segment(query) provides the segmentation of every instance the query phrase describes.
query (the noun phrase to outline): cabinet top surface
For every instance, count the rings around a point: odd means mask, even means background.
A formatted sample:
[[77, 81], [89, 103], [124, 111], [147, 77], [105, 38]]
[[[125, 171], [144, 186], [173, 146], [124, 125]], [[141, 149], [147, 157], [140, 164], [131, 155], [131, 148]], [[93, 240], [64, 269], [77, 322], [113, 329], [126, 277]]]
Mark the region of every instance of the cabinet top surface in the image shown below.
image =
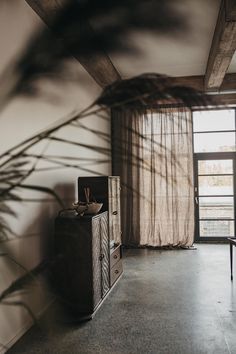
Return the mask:
[[97, 214], [90, 214], [82, 216], [72, 215], [74, 214], [70, 215], [65, 215], [57, 216], [58, 219], [70, 219], [77, 220], [81, 222], [85, 222], [95, 218], [98, 218], [107, 214], [107, 211], [102, 212]]
[[112, 178], [120, 178], [120, 176], [107, 176], [103, 175], [105, 176], [82, 176], [77, 178], [80, 179], [89, 179], [87, 178], [92, 179], [97, 179]]

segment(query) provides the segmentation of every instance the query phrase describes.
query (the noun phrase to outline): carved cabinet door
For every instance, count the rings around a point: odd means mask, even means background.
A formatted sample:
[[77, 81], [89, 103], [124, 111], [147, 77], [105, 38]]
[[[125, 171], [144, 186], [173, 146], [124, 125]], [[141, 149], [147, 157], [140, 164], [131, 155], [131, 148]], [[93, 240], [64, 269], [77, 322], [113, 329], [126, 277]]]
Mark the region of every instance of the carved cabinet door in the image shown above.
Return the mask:
[[92, 231], [93, 237], [92, 236], [93, 260], [93, 293], [94, 307], [96, 307], [109, 290], [109, 282], [110, 284], [109, 275], [109, 247], [108, 226], [107, 213], [105, 213], [98, 218], [93, 219]]

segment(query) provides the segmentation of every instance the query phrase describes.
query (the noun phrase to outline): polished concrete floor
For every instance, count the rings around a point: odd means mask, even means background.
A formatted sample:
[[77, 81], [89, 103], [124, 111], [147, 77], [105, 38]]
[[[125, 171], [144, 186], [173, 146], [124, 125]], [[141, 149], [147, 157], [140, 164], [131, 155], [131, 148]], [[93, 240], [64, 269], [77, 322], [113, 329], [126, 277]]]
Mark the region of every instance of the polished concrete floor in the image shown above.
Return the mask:
[[200, 353], [213, 354], [236, 353], [236, 268], [234, 284], [230, 280], [229, 261], [229, 245], [205, 245], [201, 244], [194, 250], [127, 250], [124, 257], [124, 275], [97, 313], [93, 320], [81, 324], [75, 323], [68, 323], [59, 312], [50, 312], [40, 321], [40, 328], [34, 327], [8, 352], [12, 354], [35, 354], [39, 353], [52, 354], [68, 353], [95, 354], [133, 354], [137, 353], [144, 354], [189, 354]]

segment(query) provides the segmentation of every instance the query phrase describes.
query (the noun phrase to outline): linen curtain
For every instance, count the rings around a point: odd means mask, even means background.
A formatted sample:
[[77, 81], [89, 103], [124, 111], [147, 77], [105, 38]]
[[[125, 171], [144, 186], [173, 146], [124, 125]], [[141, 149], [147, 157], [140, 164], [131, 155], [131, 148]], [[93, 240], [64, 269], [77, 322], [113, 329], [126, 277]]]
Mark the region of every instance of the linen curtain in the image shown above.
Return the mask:
[[165, 108], [154, 111], [139, 109], [112, 110], [112, 134], [113, 174], [121, 176], [121, 206], [122, 228], [122, 243], [129, 246], [191, 246], [193, 242], [194, 230], [194, 210], [193, 169], [192, 132], [192, 122], [191, 111], [186, 108]]

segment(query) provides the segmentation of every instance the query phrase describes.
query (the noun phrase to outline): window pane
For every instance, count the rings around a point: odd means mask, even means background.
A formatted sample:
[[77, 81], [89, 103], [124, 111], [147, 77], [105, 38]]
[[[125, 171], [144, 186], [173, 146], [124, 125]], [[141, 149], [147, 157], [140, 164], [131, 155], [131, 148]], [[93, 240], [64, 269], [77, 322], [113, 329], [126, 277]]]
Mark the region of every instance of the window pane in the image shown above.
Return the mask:
[[201, 174], [207, 175], [208, 174], [233, 174], [233, 165], [232, 160], [201, 160], [199, 161], [198, 162], [198, 173]]
[[194, 151], [197, 152], [220, 152], [231, 151], [235, 151], [235, 133], [233, 132], [227, 132], [223, 133], [195, 133], [194, 136]]
[[230, 237], [234, 236], [234, 221], [222, 220], [213, 220], [211, 221], [207, 220], [205, 221], [200, 221], [200, 237]]
[[217, 176], [200, 176], [198, 177], [199, 187], [199, 195], [232, 195], [233, 193], [233, 177], [231, 176], [219, 176], [215, 175]]
[[235, 121], [234, 110], [213, 110], [215, 111], [208, 110], [210, 111], [205, 111], [193, 112], [193, 127], [194, 131], [210, 131], [231, 130], [235, 130]]
[[208, 218], [219, 219], [225, 218], [234, 219], [234, 210], [233, 197], [200, 197], [199, 200], [199, 215], [200, 219], [204, 219]]

